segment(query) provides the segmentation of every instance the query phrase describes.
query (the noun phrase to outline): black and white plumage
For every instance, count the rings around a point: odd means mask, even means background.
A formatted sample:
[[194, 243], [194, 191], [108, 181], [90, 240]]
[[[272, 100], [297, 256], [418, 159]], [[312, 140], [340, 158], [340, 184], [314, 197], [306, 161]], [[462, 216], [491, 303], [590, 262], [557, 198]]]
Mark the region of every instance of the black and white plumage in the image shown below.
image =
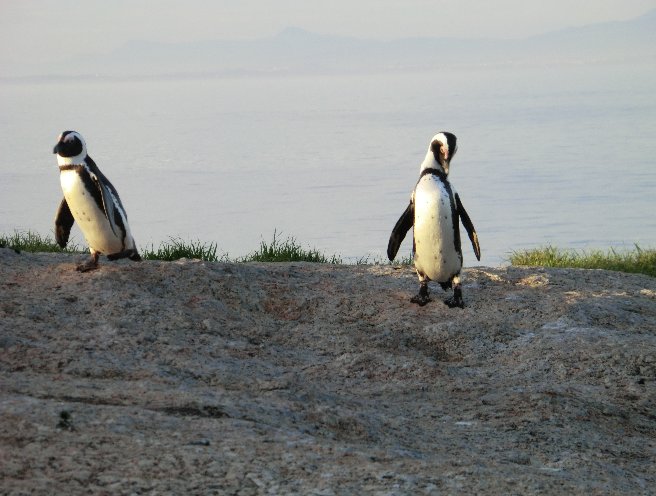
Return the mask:
[[110, 261], [126, 257], [136, 261], [141, 260], [128, 223], [127, 215], [117, 191], [108, 179], [104, 176], [95, 163], [88, 155], [85, 142], [81, 135], [74, 131], [64, 131], [59, 137], [53, 151], [57, 156], [57, 160], [60, 171], [60, 181], [64, 196], [55, 217], [55, 236], [57, 242], [62, 248], [66, 246], [73, 223], [77, 222], [90, 248], [91, 260], [77, 267], [82, 272], [97, 268], [99, 255], [105, 254]]
[[460, 236], [459, 224], [461, 220], [471, 241], [476, 258], [480, 261], [480, 248], [476, 231], [458, 195], [448, 179], [450, 162], [457, 150], [457, 137], [450, 132], [441, 132], [434, 136], [420, 169], [420, 176], [411, 197], [410, 203], [393, 228], [388, 245], [387, 253], [390, 260], [394, 259], [402, 242], [410, 228], [414, 226], [413, 237], [413, 250], [415, 267], [420, 283], [419, 293], [410, 300], [422, 306], [429, 302], [428, 291], [428, 281], [437, 281], [445, 290], [452, 287], [455, 294], [444, 302], [451, 307], [464, 307], [460, 277], [463, 259]]

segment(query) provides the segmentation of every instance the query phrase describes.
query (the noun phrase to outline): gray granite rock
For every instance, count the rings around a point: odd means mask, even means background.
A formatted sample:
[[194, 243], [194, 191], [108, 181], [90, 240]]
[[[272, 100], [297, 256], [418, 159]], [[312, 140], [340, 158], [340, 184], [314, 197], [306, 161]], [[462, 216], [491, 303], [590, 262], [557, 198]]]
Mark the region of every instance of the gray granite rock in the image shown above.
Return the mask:
[[447, 308], [439, 286], [431, 288], [434, 301], [421, 309], [408, 301], [418, 287], [410, 267], [302, 264], [226, 264], [184, 260], [176, 262], [102, 262], [100, 270], [81, 275], [74, 267], [84, 256], [16, 253], [0, 248], [0, 493], [5, 494], [476, 494], [648, 494], [656, 485], [656, 279], [604, 271], [527, 268], [472, 268], [464, 271], [465, 310]]

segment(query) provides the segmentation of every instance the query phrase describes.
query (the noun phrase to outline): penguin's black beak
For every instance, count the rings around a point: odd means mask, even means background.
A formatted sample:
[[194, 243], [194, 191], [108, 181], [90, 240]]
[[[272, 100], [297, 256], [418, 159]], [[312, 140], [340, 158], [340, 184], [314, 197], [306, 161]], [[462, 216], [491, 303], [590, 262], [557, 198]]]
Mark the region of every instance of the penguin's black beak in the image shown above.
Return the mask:
[[59, 147], [59, 143], [58, 143], [54, 146], [53, 150], [53, 154], [57, 154], [58, 152]]

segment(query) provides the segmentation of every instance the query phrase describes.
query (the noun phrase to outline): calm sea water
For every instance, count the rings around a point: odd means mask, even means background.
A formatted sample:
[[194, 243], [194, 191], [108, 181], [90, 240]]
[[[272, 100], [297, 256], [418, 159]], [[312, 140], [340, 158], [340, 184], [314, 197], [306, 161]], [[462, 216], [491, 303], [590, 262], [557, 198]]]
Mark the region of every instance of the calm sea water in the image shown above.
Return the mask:
[[[485, 265], [501, 265], [512, 250], [550, 244], [568, 248], [656, 246], [656, 68], [647, 66], [592, 66], [462, 69], [427, 73], [330, 76], [264, 77], [109, 82], [105, 81], [0, 84], [0, 233], [11, 233], [16, 229], [52, 233], [54, 214], [62, 195], [52, 148], [60, 131], [73, 128], [85, 135], [91, 156], [117, 187], [127, 210], [138, 246], [157, 245], [171, 237], [216, 242], [220, 251], [235, 257], [253, 251], [276, 230], [284, 237], [293, 236], [303, 245], [348, 259], [383, 258], [391, 229], [406, 206], [430, 138], [438, 131], [449, 130], [459, 137], [459, 151], [452, 163], [451, 178], [478, 230]], [[466, 265], [478, 265], [468, 244], [464, 249]], [[410, 234], [399, 254], [410, 253]], [[75, 241], [84, 242], [75, 229]]]

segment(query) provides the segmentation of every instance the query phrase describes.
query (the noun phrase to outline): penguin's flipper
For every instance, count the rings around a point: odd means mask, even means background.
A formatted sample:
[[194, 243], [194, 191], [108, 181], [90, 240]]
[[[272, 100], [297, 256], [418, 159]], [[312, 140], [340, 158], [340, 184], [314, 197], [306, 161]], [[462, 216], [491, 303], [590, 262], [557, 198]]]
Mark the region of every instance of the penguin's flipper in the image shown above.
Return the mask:
[[414, 203], [411, 201], [406, 209], [397, 222], [393, 229], [388, 243], [387, 254], [390, 261], [394, 260], [401, 244], [410, 228], [413, 226], [414, 220]]
[[457, 210], [463, 225], [465, 228], [471, 241], [474, 252], [478, 261], [480, 261], [480, 257], [481, 253], [477, 234], [473, 224], [464, 207], [462, 203], [458, 194], [456, 193], [455, 195]]
[[106, 216], [108, 220], [113, 233], [118, 236], [116, 228], [115, 208], [113, 198], [110, 190], [104, 185], [102, 181], [96, 179], [96, 182], [101, 193], [104, 211]]
[[74, 219], [69, 207], [65, 198], [61, 202], [57, 211], [55, 221], [55, 235], [56, 241], [61, 248], [65, 248], [69, 238], [71, 229], [74, 223]]
[[115, 201], [120, 203], [117, 193], [115, 195], [115, 190], [109, 181], [102, 173], [91, 157], [87, 156], [86, 159], [86, 164], [91, 177], [101, 196], [103, 210], [113, 232], [116, 236], [120, 237], [117, 232], [116, 213]]

